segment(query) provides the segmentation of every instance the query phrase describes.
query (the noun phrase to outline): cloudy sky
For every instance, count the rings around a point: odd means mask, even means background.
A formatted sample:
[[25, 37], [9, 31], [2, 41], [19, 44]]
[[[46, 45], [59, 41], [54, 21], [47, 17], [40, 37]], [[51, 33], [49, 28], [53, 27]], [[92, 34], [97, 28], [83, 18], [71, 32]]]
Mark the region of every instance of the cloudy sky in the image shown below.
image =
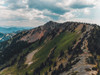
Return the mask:
[[84, 22], [95, 23], [100, 25], [100, 0], [0, 0], [0, 26], [21, 26], [26, 27], [24, 26], [31, 27], [35, 27], [43, 24], [51, 20], [59, 22], [74, 21], [79, 21]]

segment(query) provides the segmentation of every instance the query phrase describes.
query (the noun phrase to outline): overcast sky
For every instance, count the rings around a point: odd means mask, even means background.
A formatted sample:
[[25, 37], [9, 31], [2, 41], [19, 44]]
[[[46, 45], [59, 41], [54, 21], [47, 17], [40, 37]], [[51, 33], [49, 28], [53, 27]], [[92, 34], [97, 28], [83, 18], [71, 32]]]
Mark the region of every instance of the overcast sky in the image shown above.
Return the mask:
[[43, 24], [51, 20], [54, 21], [60, 22], [73, 21], [79, 21], [84, 22], [95, 23], [100, 25], [100, 0], [0, 0], [0, 26], [21, 26], [26, 27], [24, 26], [31, 27], [35, 27]]

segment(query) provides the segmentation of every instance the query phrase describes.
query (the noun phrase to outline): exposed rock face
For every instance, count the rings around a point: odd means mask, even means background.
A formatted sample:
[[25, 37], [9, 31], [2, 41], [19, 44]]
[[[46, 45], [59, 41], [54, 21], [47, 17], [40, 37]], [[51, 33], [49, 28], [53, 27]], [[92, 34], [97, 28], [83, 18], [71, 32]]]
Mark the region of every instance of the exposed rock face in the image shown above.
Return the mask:
[[[0, 72], [1, 70], [0, 74], [3, 75], [8, 75], [6, 74], [15, 75], [95, 75], [99, 74], [100, 67], [99, 62], [100, 64], [100, 45], [99, 47], [100, 43], [100, 27], [96, 25], [86, 23], [68, 22], [62, 23], [58, 23], [51, 21], [44, 25], [27, 31], [23, 31], [14, 36], [13, 38], [7, 41], [0, 43]], [[15, 68], [14, 69], [14, 70], [11, 69]], [[21, 73], [20, 71], [21, 69]]]
[[44, 35], [45, 34], [45, 30], [40, 30], [34, 31], [36, 30], [31, 30], [27, 35], [20, 38], [21, 41], [26, 41], [30, 43], [37, 41], [35, 40], [40, 40]]

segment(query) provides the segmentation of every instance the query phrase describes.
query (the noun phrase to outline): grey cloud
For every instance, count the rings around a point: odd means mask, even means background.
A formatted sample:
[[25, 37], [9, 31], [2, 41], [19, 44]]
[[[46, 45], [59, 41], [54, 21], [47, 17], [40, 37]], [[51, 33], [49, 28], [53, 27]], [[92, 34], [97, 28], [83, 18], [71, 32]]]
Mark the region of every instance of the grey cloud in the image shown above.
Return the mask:
[[94, 4], [88, 4], [78, 1], [80, 2], [77, 1], [73, 3], [69, 6], [74, 9], [80, 9], [87, 8], [91, 8], [95, 6]]
[[13, 16], [9, 18], [0, 19], [0, 21], [22, 21], [29, 20], [27, 18], [20, 16], [15, 16], [11, 15]]
[[[49, 1], [43, 0], [28, 0], [27, 6], [28, 4], [29, 8], [29, 9], [33, 9], [31, 8], [37, 9], [41, 11], [46, 10], [44, 9], [51, 11], [52, 13], [63, 14], [66, 12], [69, 12], [71, 10], [67, 10], [61, 7], [57, 6], [56, 7], [56, 3], [60, 0], [56, 1], [58, 0], [47, 2]], [[6, 4], [7, 3], [9, 8], [14, 10], [19, 9], [23, 9], [27, 7], [25, 6], [27, 5], [23, 4], [22, 0], [6, 0]]]
[[22, 8], [26, 8], [26, 5], [22, 3], [22, 0], [7, 0], [5, 1], [8, 6], [8, 8], [15, 10], [18, 9]]
[[54, 13], [60, 14], [64, 14], [65, 12], [69, 12], [69, 10], [65, 10], [64, 8], [56, 6], [57, 1], [54, 1], [48, 2], [45, 0], [29, 0], [28, 2], [29, 8], [34, 8], [40, 10], [45, 10], [46, 9]]
[[12, 3], [9, 7], [14, 10], [18, 9], [22, 8], [20, 9], [27, 8], [23, 5], [13, 4]]
[[[69, 9], [64, 9], [67, 8], [80, 9], [90, 7], [94, 7], [94, 5], [92, 4], [85, 4], [85, 0], [84, 2], [80, 0], [79, 1], [75, 0], [73, 0], [72, 4], [64, 8], [64, 7], [59, 6], [55, 5], [59, 2], [60, 3], [61, 2], [62, 4], [62, 1], [60, 0], [53, 0], [55, 1], [51, 0], [52, 1], [48, 0], [50, 1], [44, 0], [28, 0], [27, 4], [29, 7], [29, 9], [33, 9], [32, 8], [40, 10], [40, 11], [47, 10], [52, 11], [50, 12], [62, 15], [67, 12], [71, 12], [70, 11]], [[7, 2], [9, 7], [10, 8], [14, 10], [22, 8], [20, 9], [23, 9], [27, 7], [25, 6], [27, 5], [23, 4], [22, 0], [6, 0], [6, 4]]]

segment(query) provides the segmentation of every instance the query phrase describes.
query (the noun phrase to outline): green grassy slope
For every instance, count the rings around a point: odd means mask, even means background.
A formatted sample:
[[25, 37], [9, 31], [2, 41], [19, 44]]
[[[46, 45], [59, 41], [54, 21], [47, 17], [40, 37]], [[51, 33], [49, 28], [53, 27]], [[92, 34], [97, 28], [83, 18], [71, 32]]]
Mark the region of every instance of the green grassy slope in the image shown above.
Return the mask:
[[[2, 75], [6, 75], [6, 74], [11, 72], [15, 74], [12, 75], [17, 75], [17, 74], [21, 75], [25, 75], [26, 71], [27, 73], [28, 71], [29, 75], [33, 75], [34, 70], [40, 66], [43, 62], [45, 62], [49, 54], [51, 49], [55, 47], [56, 47], [55, 51], [54, 52], [53, 59], [52, 57], [52, 62], [51, 67], [54, 63], [54, 60], [55, 62], [58, 56], [59, 56], [61, 51], [67, 51], [69, 46], [71, 46], [75, 40], [79, 37], [79, 36], [80, 35], [75, 32], [64, 32], [62, 33], [51, 40], [50, 40], [46, 43], [41, 45], [44, 46], [38, 51], [40, 52], [37, 52], [34, 56], [33, 60], [36, 60], [33, 64], [28, 67], [29, 68], [26, 67], [22, 69], [21, 70], [17, 69], [17, 64], [16, 66], [17, 63], [13, 66], [9, 68], [7, 69], [9, 70], [5, 70], [2, 74]], [[50, 66], [48, 65], [47, 65], [40, 71], [41, 73], [41, 75], [47, 71], [48, 71], [48, 70]], [[38, 44], [38, 43], [31, 45], [31, 47], [35, 47], [34, 49], [30, 50], [30, 52], [35, 49], [37, 48], [39, 48], [35, 46], [39, 45]], [[26, 51], [29, 51], [29, 48], [25, 49], [20, 55], [22, 55], [28, 52]], [[25, 65], [20, 65], [24, 67], [26, 65], [23, 63]]]

